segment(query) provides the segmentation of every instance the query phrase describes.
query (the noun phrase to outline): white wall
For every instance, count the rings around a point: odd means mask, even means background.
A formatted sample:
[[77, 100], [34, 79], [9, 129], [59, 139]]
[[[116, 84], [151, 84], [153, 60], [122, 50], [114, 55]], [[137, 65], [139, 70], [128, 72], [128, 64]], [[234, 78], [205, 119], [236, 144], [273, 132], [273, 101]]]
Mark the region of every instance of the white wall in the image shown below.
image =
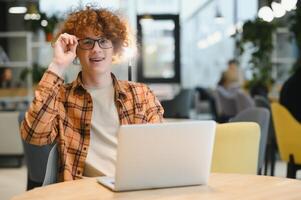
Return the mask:
[[[181, 74], [183, 87], [193, 87], [197, 86], [208, 87], [215, 87], [216, 84], [220, 77], [221, 72], [227, 67], [227, 61], [233, 58], [234, 54], [234, 39], [228, 35], [233, 25], [234, 18], [233, 14], [234, 10], [234, 0], [220, 0], [218, 1], [209, 1], [204, 8], [199, 11], [194, 17], [187, 20], [183, 19], [181, 26], [181, 55], [182, 63]], [[238, 21], [241, 23], [247, 19], [251, 19], [255, 17], [257, 12], [257, 1], [250, 1], [238, 0]], [[225, 20], [221, 23], [217, 23], [214, 18], [218, 7]], [[202, 48], [198, 47], [199, 41], [202, 41]], [[208, 41], [216, 40], [208, 45]]]
[[[226, 68], [226, 64], [229, 59], [233, 58], [234, 54], [234, 41], [227, 34], [229, 28], [233, 23], [233, 18], [234, 0], [168, 0], [164, 1], [152, 0], [112, 0], [114, 1], [105, 0], [97, 3], [105, 7], [111, 7], [115, 9], [119, 8], [128, 19], [134, 31], [136, 27], [136, 13], [143, 13], [147, 12], [154, 13], [177, 13], [181, 12], [181, 70], [182, 86], [187, 87], [203, 86], [204, 87], [214, 87], [222, 71]], [[50, 1], [44, 0], [40, 0], [40, 9], [49, 12], [66, 12], [71, 5], [75, 6], [78, 5], [78, 1], [60, 0], [54, 0]], [[238, 4], [238, 21], [242, 21], [255, 17], [257, 10], [257, 0], [248, 1], [242, 0], [237, 0]], [[200, 40], [204, 40], [216, 32], [220, 32], [221, 36], [221, 40], [214, 44], [202, 49], [198, 48], [197, 44]], [[123, 79], [127, 79], [127, 61], [113, 67], [113, 71], [119, 75]], [[216, 13], [216, 7], [218, 7], [225, 19], [222, 24], [218, 24], [213, 20]], [[136, 67], [135, 62], [133, 62], [133, 70], [135, 73]], [[83, 5], [92, 1], [83, 0]], [[188, 18], [197, 11], [198, 13], [191, 18]], [[198, 7], [203, 7], [200, 11]], [[137, 78], [134, 76], [134, 80]]]

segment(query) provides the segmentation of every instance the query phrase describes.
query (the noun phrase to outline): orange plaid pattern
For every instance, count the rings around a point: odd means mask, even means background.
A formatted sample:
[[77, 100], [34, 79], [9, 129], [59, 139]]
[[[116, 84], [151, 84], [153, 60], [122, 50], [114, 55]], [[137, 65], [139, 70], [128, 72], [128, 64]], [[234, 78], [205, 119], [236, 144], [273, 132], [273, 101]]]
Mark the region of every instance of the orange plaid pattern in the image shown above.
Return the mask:
[[[21, 126], [21, 133], [22, 137], [26, 142], [37, 145], [41, 145], [52, 144], [55, 140], [58, 144], [59, 156], [59, 181], [67, 181], [82, 178], [90, 141], [90, 129], [93, 105], [91, 96], [84, 88], [81, 81], [81, 74], [79, 74], [76, 80], [69, 84], [63, 84], [64, 80], [51, 71], [46, 71], [35, 92], [35, 96], [26, 114]], [[143, 84], [117, 80], [112, 73], [113, 84], [115, 89], [115, 101], [120, 120], [120, 124], [129, 124], [152, 123], [162, 122], [163, 118], [163, 109], [160, 103], [149, 88]]]

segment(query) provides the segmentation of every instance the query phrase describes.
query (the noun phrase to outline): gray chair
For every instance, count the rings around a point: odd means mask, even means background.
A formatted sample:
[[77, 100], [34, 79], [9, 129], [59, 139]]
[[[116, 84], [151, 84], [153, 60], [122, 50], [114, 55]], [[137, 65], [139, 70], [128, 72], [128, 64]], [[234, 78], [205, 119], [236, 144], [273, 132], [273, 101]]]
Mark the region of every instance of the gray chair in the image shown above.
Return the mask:
[[[273, 176], [274, 176], [275, 167], [276, 159], [276, 155], [278, 150], [276, 140], [274, 125], [272, 121], [272, 115], [270, 118], [270, 122], [268, 130], [268, 135], [266, 153], [265, 160], [264, 175], [267, 175], [268, 165], [270, 162], [270, 175]], [[270, 104], [267, 98], [258, 95], [254, 97], [255, 105], [258, 107], [262, 107], [268, 109], [270, 112], [271, 114], [271, 109]]]
[[216, 101], [213, 92], [208, 89], [201, 87], [196, 87], [195, 90], [198, 98], [196, 100], [196, 104], [198, 104], [194, 106], [197, 107], [194, 109], [197, 109], [198, 105], [200, 105], [208, 103], [207, 105], [209, 105], [209, 112], [212, 116], [213, 120], [217, 121], [218, 115], [217, 107], [216, 105]]
[[58, 167], [58, 151], [57, 144], [55, 144], [52, 148], [49, 154], [48, 160], [47, 163], [45, 178], [44, 177], [43, 186], [44, 186], [52, 184], [57, 183]]
[[[45, 175], [46, 170], [46, 166], [49, 153], [52, 147], [52, 145], [50, 145], [38, 146], [27, 143], [26, 142], [22, 140], [25, 158], [25, 162], [27, 167], [27, 190], [30, 190], [36, 187], [38, 187], [42, 186]], [[18, 119], [20, 125], [24, 118], [25, 113], [24, 111], [19, 113], [19, 117]]]
[[242, 111], [249, 108], [254, 107], [254, 103], [251, 97], [247, 94], [239, 87], [223, 88], [225, 87], [218, 86], [216, 89], [215, 97], [216, 99], [219, 117], [218, 118], [218, 122], [222, 122], [220, 123], [226, 122], [230, 119], [235, 116]]
[[189, 118], [189, 113], [192, 106], [192, 105], [194, 94], [195, 91], [191, 89], [182, 89], [179, 94], [174, 97], [174, 99], [165, 101], [161, 101], [161, 103], [164, 109], [164, 117], [167, 118]]
[[258, 161], [258, 171], [259, 172], [257, 172], [260, 176], [264, 162], [266, 148], [268, 132], [268, 129], [270, 121], [270, 113], [268, 109], [264, 108], [258, 108], [254, 107], [256, 108], [249, 108], [238, 113], [234, 118], [230, 119], [231, 122], [255, 122], [259, 124], [261, 133], [260, 138], [260, 143]]

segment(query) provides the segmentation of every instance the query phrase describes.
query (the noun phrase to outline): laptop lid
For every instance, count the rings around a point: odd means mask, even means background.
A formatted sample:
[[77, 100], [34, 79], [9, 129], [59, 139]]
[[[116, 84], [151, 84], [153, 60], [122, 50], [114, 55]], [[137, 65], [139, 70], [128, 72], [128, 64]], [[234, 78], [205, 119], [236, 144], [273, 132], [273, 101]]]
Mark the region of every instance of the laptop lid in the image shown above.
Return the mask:
[[216, 123], [213, 121], [184, 121], [182, 122], [174, 122], [158, 124], [122, 125], [118, 134], [117, 162], [116, 167], [115, 186], [114, 190], [118, 191], [127, 190], [181, 186], [192, 185], [207, 184], [210, 171]]

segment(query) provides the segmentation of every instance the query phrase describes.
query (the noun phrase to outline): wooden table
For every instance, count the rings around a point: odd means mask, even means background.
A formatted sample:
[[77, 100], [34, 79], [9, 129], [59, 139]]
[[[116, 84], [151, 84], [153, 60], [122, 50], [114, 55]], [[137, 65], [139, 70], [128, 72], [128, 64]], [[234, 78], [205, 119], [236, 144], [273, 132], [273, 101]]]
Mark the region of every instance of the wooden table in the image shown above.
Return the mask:
[[97, 183], [96, 179], [92, 178], [55, 184], [40, 188], [35, 189], [14, 197], [13, 200], [30, 200], [41, 199], [45, 200], [49, 199], [60, 200], [73, 200], [78, 199], [82, 200], [99, 199], [119, 199], [148, 200], [152, 199], [161, 200], [202, 199], [208, 199], [212, 200], [221, 199], [235, 200], [240, 199], [247, 200], [270, 199], [274, 200], [279, 199], [301, 199], [301, 181], [298, 180], [274, 177], [250, 175], [230, 174], [211, 173], [209, 184], [205, 186], [180, 187], [176, 188], [161, 189], [114, 193]]

